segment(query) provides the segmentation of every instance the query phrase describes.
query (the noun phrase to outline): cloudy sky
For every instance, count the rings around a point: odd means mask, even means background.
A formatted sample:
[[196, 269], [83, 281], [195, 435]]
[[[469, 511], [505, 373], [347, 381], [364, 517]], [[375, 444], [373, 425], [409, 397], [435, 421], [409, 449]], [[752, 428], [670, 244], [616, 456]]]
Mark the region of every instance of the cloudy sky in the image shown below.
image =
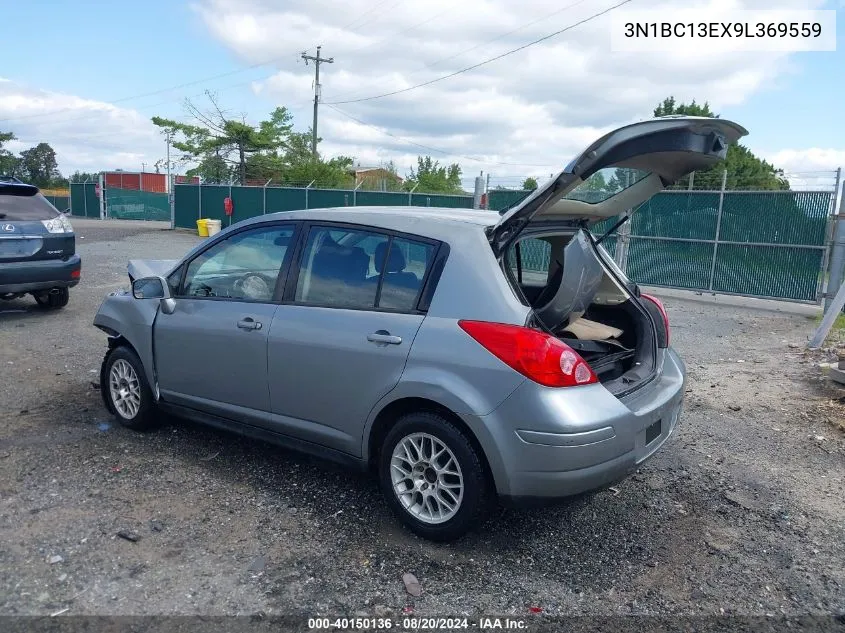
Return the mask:
[[574, 153], [611, 127], [649, 117], [654, 106], [666, 96], [710, 102], [715, 111], [748, 127], [750, 148], [789, 172], [811, 175], [845, 165], [843, 109], [845, 86], [845, 13], [843, 0], [673, 0], [634, 0], [625, 8], [676, 7], [700, 8], [704, 17], [715, 7], [837, 9], [839, 52], [768, 53], [612, 53], [609, 15], [602, 16], [512, 55], [442, 81], [384, 98], [360, 100], [438, 79], [569, 26], [617, 4], [621, 0], [430, 0], [423, 2], [409, 0], [147, 0], [141, 4], [91, 0], [60, 4], [52, 0], [0, 1], [5, 24], [22, 26], [5, 30], [0, 45], [0, 131], [13, 131], [19, 139], [8, 147], [16, 151], [46, 140], [57, 150], [61, 171], [148, 168], [164, 156], [164, 141], [149, 119], [153, 114], [185, 119], [184, 100], [212, 89], [226, 110], [257, 122], [279, 104], [290, 108], [301, 131], [310, 127], [314, 69], [299, 58], [302, 50], [312, 54], [319, 43], [335, 63], [322, 66], [323, 104], [320, 113], [321, 152], [350, 155], [366, 166], [391, 161], [404, 173], [420, 153], [444, 162], [460, 162], [467, 177], [483, 170], [499, 184], [515, 184], [529, 174], [542, 179], [563, 166]]

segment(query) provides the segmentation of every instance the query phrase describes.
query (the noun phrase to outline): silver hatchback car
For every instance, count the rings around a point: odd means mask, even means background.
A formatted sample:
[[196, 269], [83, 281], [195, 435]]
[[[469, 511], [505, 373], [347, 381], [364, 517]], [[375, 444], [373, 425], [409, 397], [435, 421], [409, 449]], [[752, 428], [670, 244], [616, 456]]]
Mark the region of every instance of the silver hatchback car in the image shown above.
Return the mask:
[[669, 323], [662, 305], [627, 279], [589, 231], [590, 225], [629, 211], [688, 172], [713, 166], [746, 130], [727, 120], [671, 116], [624, 126], [597, 140], [550, 181], [508, 212], [398, 207], [356, 207], [270, 214], [243, 221], [208, 239], [178, 261], [130, 261], [131, 290], [109, 294], [93, 321], [110, 339], [100, 376], [105, 405], [129, 429], [148, 429], [166, 412], [376, 471], [388, 502], [412, 531], [432, 540], [453, 540], [475, 525], [494, 499], [512, 503], [553, 500], [606, 486], [626, 476], [658, 450], [676, 427], [684, 396], [685, 366], [669, 345]]

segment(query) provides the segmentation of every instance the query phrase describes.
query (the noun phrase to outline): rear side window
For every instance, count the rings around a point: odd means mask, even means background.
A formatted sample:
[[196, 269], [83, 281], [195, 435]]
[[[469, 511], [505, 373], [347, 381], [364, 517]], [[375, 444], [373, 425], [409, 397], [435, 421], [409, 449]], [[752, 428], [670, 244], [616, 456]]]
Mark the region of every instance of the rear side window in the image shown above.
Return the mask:
[[15, 221], [38, 221], [56, 218], [60, 214], [57, 210], [42, 194], [28, 195], [32, 192], [31, 188], [0, 185], [0, 220]]
[[[434, 245], [398, 238], [394, 238], [389, 245], [389, 249], [385, 249], [386, 264], [384, 268], [381, 292], [379, 298], [378, 307], [406, 311], [411, 311], [416, 307], [418, 297], [422, 288], [422, 283], [432, 259], [434, 252]], [[377, 262], [377, 267], [382, 267], [382, 262]]]
[[432, 244], [361, 230], [352, 230], [323, 227], [312, 227], [302, 256], [294, 300], [299, 303], [329, 307], [359, 309], [385, 309], [409, 312], [415, 310], [426, 274], [431, 265], [435, 250]]

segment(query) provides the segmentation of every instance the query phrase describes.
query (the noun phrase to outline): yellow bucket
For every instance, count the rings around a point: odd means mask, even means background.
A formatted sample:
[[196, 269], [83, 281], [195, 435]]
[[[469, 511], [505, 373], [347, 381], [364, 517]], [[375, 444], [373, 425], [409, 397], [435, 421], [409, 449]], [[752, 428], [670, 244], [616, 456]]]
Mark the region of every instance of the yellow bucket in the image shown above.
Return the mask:
[[197, 231], [199, 236], [204, 237], [208, 237], [207, 219], [198, 219], [196, 225], [197, 223]]

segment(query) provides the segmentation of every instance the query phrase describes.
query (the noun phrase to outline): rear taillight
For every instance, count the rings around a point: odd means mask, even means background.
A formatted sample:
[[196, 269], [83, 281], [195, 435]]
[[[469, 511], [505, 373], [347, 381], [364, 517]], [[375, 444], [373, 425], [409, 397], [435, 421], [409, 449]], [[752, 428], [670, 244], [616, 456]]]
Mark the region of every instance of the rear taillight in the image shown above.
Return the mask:
[[541, 385], [552, 387], [566, 387], [584, 385], [598, 382], [596, 375], [589, 366], [573, 349], [554, 337], [539, 331], [524, 327], [497, 323], [461, 320], [458, 325], [486, 349], [510, 367]]
[[666, 347], [669, 347], [670, 331], [669, 318], [664, 306], [660, 300], [653, 296], [645, 294], [641, 294], [640, 297], [653, 303], [658, 309], [663, 319], [665, 331], [665, 339]]

